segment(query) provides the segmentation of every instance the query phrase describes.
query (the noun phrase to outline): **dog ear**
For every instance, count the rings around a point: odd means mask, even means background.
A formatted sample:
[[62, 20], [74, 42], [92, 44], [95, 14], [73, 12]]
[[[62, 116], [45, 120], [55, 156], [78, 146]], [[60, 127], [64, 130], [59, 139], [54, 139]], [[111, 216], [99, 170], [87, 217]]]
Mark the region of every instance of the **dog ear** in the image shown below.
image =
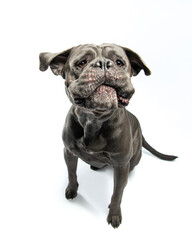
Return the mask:
[[48, 69], [49, 65], [52, 71], [55, 75], [60, 75], [64, 78], [65, 78], [64, 73], [64, 67], [68, 57], [72, 49], [72, 48], [59, 53], [52, 53], [46, 52], [40, 53], [39, 57], [40, 63], [39, 69], [42, 71], [46, 71]]
[[132, 68], [133, 76], [135, 76], [143, 69], [145, 73], [146, 76], [151, 75], [151, 71], [150, 70], [146, 65], [143, 60], [142, 60], [138, 54], [131, 50], [127, 48], [123, 48], [130, 62]]

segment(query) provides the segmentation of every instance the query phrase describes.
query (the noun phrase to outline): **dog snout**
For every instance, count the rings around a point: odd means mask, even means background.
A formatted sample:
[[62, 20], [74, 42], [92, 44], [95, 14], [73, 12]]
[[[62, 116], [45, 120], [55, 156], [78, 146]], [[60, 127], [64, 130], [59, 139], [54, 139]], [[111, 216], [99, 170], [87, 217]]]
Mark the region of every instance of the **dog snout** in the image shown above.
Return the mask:
[[135, 89], [132, 89], [128, 94], [127, 99], [128, 97], [129, 101], [135, 92]]
[[109, 70], [110, 67], [112, 67], [112, 62], [110, 60], [100, 59], [96, 61], [95, 66], [96, 67], [98, 67], [102, 69], [103, 70]]

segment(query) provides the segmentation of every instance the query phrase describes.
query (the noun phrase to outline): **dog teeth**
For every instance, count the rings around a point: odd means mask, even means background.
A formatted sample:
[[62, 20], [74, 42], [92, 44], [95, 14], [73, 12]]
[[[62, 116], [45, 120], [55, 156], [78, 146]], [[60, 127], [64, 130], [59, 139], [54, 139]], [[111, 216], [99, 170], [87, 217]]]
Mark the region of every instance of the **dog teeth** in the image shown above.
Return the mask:
[[118, 96], [118, 98], [122, 103], [126, 103], [126, 105], [129, 101], [129, 99], [126, 99], [122, 97]]

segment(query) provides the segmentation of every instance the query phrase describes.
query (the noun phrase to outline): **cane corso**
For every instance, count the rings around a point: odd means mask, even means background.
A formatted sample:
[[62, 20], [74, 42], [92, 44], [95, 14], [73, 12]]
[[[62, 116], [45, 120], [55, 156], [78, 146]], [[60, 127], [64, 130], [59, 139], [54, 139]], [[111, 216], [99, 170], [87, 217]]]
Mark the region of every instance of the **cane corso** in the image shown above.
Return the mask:
[[77, 195], [78, 185], [76, 172], [78, 157], [89, 164], [94, 171], [108, 165], [112, 166], [114, 173], [114, 188], [109, 209], [107, 220], [114, 228], [118, 227], [122, 220], [121, 210], [120, 206], [125, 185], [126, 185], [129, 172], [139, 163], [141, 156], [143, 147], [159, 158], [166, 160], [172, 160], [177, 157], [160, 153], [150, 146], [143, 137], [140, 125], [136, 117], [125, 108], [128, 104], [135, 91], [130, 78], [137, 75], [142, 69], [146, 75], [150, 75], [151, 72], [139, 55], [130, 49], [113, 44], [103, 44], [99, 46], [91, 44], [85, 44], [57, 53], [50, 53], [46, 52], [40, 54], [40, 71], [46, 71], [49, 66], [55, 75], [61, 75], [65, 80], [65, 87], [67, 95], [71, 102], [72, 106], [67, 115], [62, 136], [64, 144], [64, 156], [68, 171], [69, 184], [66, 189], [66, 199], [74, 199]]

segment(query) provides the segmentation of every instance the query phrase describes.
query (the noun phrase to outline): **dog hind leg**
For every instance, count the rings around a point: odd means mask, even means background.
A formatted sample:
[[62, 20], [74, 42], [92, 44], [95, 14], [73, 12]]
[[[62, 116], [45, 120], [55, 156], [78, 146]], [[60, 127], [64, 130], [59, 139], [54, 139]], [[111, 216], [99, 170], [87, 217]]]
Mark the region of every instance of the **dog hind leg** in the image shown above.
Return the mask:
[[132, 171], [137, 164], [138, 166], [138, 164], [140, 161], [142, 155], [142, 151], [140, 150], [136, 155], [131, 158], [130, 163], [130, 171]]

